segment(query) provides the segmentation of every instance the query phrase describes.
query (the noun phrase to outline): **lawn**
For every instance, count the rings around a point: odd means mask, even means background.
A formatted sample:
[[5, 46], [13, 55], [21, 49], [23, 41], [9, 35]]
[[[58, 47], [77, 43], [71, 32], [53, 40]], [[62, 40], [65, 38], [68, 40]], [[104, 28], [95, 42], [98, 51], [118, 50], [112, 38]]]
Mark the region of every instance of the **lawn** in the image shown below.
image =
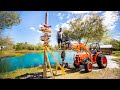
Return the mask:
[[118, 58], [114, 58], [112, 59], [120, 63], [120, 51], [113, 51], [112, 57], [113, 56], [117, 57]]
[[35, 73], [40, 72], [44, 69], [38, 67], [35, 67], [31, 68], [19, 69], [14, 71], [2, 73], [0, 73], [0, 78], [3, 79], [14, 79], [19, 76], [23, 75], [27, 73]]
[[111, 55], [116, 56], [120, 56], [120, 51], [113, 51], [113, 54]]
[[[111, 59], [115, 61], [119, 64], [120, 67], [120, 51], [113, 51], [112, 57], [113, 56], [117, 57], [115, 58]], [[118, 69], [117, 73], [117, 77], [118, 75], [120, 79], [120, 69]]]

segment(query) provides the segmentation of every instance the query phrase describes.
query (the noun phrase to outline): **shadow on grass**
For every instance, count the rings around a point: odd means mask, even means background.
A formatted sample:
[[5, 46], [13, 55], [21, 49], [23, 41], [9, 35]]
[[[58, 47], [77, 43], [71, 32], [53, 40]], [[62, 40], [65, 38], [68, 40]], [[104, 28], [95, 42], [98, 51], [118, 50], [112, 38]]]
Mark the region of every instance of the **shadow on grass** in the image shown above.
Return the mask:
[[66, 70], [66, 73], [74, 73], [80, 71], [75, 68], [71, 68], [71, 69]]
[[43, 77], [43, 73], [41, 72], [39, 73], [27, 73], [16, 77], [15, 79], [42, 79]]
[[[80, 72], [81, 74], [88, 73], [90, 72], [85, 72], [85, 69], [83, 68], [79, 69], [73, 68], [71, 68], [65, 71], [68, 73], [71, 73]], [[92, 70], [99, 70], [99, 67], [97, 67], [93, 66]]]
[[[38, 72], [38, 73], [28, 73], [15, 77], [15, 79], [49, 79], [49, 78], [52, 78], [52, 76], [47, 76], [47, 78], [43, 78], [43, 72]], [[61, 76], [62, 74], [58, 74], [57, 75], [53, 72], [53, 76]], [[47, 71], [47, 73], [51, 71]], [[54, 70], [53, 70], [54, 71]]]
[[[16, 77], [15, 79], [44, 79], [43, 76], [43, 72], [39, 72], [37, 73], [27, 73]], [[64, 71], [68, 74], [69, 73], [74, 73], [79, 72], [80, 74], [91, 73], [89, 72], [85, 72], [85, 70], [83, 69], [79, 70], [81, 69], [72, 68], [70, 68]], [[53, 76], [61, 76], [63, 74], [56, 74], [58, 75], [55, 74], [56, 70], [53, 70]], [[99, 68], [97, 67], [93, 67], [93, 70], [99, 70]], [[51, 76], [49, 76], [45, 79], [47, 79], [51, 78]], [[47, 73], [49, 72], [51, 71], [47, 71]]]

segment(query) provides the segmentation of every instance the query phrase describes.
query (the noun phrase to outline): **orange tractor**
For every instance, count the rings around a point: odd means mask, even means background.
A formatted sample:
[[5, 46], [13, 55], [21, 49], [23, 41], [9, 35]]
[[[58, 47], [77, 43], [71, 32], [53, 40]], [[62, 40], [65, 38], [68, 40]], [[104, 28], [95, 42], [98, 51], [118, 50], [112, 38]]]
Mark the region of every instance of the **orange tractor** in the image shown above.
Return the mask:
[[76, 53], [73, 58], [74, 62], [73, 64], [75, 68], [80, 68], [80, 65], [84, 65], [85, 71], [85, 72], [89, 72], [93, 70], [92, 69], [93, 64], [98, 63], [96, 64], [100, 67], [98, 68], [106, 68], [107, 64], [107, 58], [102, 54], [104, 53], [100, 52], [100, 45], [97, 43], [93, 43], [91, 44], [89, 49], [88, 50], [87, 46], [82, 43], [74, 43], [76, 44], [71, 44], [71, 47], [68, 47], [67, 43], [64, 47], [65, 49], [69, 49], [69, 48], [73, 50], [77, 51], [77, 55]]
[[[72, 45], [72, 49], [76, 50], [78, 53], [74, 55], [73, 59], [74, 61], [74, 66], [75, 68], [79, 68], [81, 66], [79, 65], [84, 65], [85, 71], [88, 72], [92, 71], [92, 65], [96, 63], [98, 63], [96, 64], [100, 67], [98, 68], [106, 68], [107, 64], [107, 58], [105, 57], [106, 56], [101, 53], [103, 52], [100, 52], [100, 47], [98, 43], [93, 43], [91, 44], [89, 50], [84, 44], [80, 43], [78, 44], [74, 44]], [[85, 53], [82, 53], [83, 52]]]

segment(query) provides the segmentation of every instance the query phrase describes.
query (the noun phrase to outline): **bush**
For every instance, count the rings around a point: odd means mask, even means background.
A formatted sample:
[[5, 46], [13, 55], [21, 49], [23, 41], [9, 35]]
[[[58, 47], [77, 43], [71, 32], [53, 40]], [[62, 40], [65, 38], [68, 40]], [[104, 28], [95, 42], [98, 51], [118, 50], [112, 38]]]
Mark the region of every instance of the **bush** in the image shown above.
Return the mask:
[[26, 43], [17, 43], [17, 44], [13, 46], [13, 49], [18, 50], [44, 50], [44, 46], [42, 45], [34, 45]]

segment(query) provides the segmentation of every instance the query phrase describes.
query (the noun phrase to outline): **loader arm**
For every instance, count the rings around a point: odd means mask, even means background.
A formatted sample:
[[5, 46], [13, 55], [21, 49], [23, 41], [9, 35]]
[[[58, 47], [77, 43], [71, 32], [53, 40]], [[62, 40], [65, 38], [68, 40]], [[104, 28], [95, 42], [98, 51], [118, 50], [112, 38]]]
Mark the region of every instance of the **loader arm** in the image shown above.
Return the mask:
[[72, 50], [74, 50], [78, 52], [81, 52], [80, 48], [81, 50], [81, 48], [85, 50], [86, 53], [89, 57], [92, 63], [94, 63], [93, 59], [92, 54], [88, 48], [87, 47], [87, 46], [82, 43], [76, 43], [72, 44]]

